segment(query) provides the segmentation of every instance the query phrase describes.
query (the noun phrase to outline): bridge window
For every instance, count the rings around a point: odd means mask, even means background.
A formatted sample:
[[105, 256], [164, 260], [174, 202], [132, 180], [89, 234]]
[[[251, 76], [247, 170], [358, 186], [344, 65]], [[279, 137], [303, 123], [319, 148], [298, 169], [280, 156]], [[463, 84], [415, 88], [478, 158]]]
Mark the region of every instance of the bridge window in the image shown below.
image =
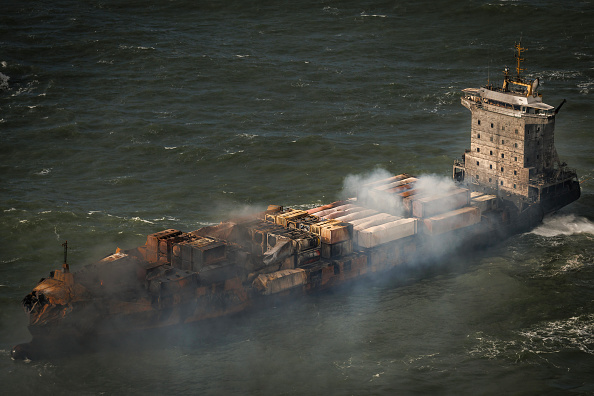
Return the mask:
[[477, 138], [480, 139], [480, 133], [477, 133]]
[[503, 186], [503, 181], [500, 181], [500, 185]]
[[518, 129], [515, 129], [515, 134], [518, 134]]
[[480, 152], [480, 148], [478, 146], [476, 150], [478, 152]]
[[501, 144], [505, 144], [505, 140], [502, 139], [501, 142]]
[[504, 168], [503, 167], [500, 168], [501, 170], [502, 173], [504, 170]]
[[516, 143], [514, 143], [514, 147], [517, 148], [518, 146], [518, 144]]
[[513, 188], [516, 189], [516, 184], [513, 184]]
[[476, 177], [477, 181], [479, 179], [479, 175], [477, 173]]
[[495, 127], [494, 126], [493, 122], [492, 124], [491, 122], [491, 128]]
[[479, 161], [476, 161], [476, 165], [479, 166]]
[[479, 119], [478, 121], [478, 125], [481, 125], [481, 121]]
[[517, 162], [518, 158], [517, 156], [513, 158], [515, 159], [514, 160]]
[[492, 169], [493, 168], [491, 163], [490, 165], [490, 169]]
[[490, 151], [490, 155], [493, 155], [493, 151], [491, 149]]
[[502, 158], [504, 158], [504, 154], [502, 152], [501, 157]]
[[489, 178], [489, 182], [492, 182], [492, 178]]

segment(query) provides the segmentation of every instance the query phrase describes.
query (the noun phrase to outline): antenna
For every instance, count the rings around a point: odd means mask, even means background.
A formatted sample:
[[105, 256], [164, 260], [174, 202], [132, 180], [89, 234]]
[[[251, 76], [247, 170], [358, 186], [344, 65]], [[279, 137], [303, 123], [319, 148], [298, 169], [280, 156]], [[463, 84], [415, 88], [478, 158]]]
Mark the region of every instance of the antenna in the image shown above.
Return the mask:
[[67, 241], [65, 241], [62, 245], [64, 248], [64, 260], [63, 267], [64, 273], [68, 273], [69, 271], [69, 266], [67, 263], [67, 249], [68, 249], [67, 245]]
[[522, 47], [521, 46], [521, 39], [520, 42], [515, 45], [515, 48], [517, 52], [515, 56], [517, 65], [516, 67], [517, 75], [517, 79], [520, 80], [520, 76], [522, 71], [525, 71], [525, 69], [521, 68], [521, 62], [525, 59], [521, 57], [522, 51], [523, 53], [526, 49]]

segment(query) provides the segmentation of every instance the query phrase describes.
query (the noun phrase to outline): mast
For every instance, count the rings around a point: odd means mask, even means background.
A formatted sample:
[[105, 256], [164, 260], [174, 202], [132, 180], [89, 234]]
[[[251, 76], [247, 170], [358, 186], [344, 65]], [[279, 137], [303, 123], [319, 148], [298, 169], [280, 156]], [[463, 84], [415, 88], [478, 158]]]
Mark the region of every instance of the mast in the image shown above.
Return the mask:
[[521, 46], [521, 41], [515, 45], [515, 48], [517, 52], [515, 56], [516, 59], [516, 63], [517, 79], [519, 82], [521, 79], [521, 72], [525, 71], [525, 69], [521, 68], [521, 62], [525, 59], [521, 57], [522, 51], [523, 53], [526, 49], [522, 47]]

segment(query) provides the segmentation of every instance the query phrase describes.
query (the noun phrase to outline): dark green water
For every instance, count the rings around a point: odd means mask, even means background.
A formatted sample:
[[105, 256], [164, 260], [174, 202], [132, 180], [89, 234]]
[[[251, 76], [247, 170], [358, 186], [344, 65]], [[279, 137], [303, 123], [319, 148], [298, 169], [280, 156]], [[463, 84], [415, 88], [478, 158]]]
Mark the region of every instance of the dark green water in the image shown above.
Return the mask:
[[[48, 1], [4, 2], [0, 26], [0, 387], [2, 394], [519, 394], [594, 394], [594, 180], [593, 134], [594, 95], [594, 5], [591, 1], [287, 2], [94, 1], [90, 2]], [[513, 44], [522, 38], [527, 76], [541, 78], [544, 101], [553, 105], [568, 100], [557, 117], [556, 146], [560, 157], [578, 170], [582, 183], [582, 198], [552, 217], [532, 233], [519, 235], [479, 254], [395, 273], [381, 280], [365, 280], [330, 293], [310, 295], [207, 326], [197, 326], [160, 343], [97, 351], [48, 361], [14, 362], [9, 356], [11, 346], [30, 339], [20, 301], [42, 277], [61, 265], [63, 240], [68, 240], [70, 266], [75, 269], [116, 250], [144, 244], [146, 235], [169, 227], [189, 231], [265, 205], [307, 206], [337, 200], [347, 175], [363, 175], [379, 168], [395, 173], [450, 175], [452, 162], [469, 146], [470, 113], [459, 104], [460, 90], [501, 80], [503, 66], [513, 66]]]

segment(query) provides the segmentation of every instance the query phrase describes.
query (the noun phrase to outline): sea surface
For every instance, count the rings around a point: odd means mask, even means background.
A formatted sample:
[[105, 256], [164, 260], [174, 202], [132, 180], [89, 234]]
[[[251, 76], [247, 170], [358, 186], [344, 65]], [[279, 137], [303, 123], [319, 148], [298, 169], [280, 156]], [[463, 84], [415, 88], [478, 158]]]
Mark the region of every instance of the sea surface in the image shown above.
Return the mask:
[[[590, 1], [230, 1], [62, 1], [2, 1], [0, 20], [0, 393], [7, 395], [141, 395], [216, 394], [299, 395], [518, 394], [523, 395], [594, 394], [594, 3]], [[556, 119], [556, 148], [561, 159], [576, 169], [582, 183], [582, 198], [547, 218], [534, 231], [512, 237], [488, 249], [454, 259], [446, 257], [326, 292], [277, 302], [232, 318], [176, 331], [176, 336], [121, 348], [101, 348], [69, 356], [22, 362], [10, 360], [10, 347], [30, 340], [21, 300], [40, 280], [63, 263], [62, 243], [68, 240], [68, 260], [73, 271], [120, 249], [144, 244], [147, 234], [170, 228], [188, 231], [273, 204], [305, 208], [341, 199], [346, 178], [366, 176], [378, 170], [450, 178], [453, 160], [470, 147], [470, 114], [460, 103], [461, 89], [501, 83], [503, 67], [514, 67], [514, 44], [522, 40], [526, 77], [540, 77], [544, 101], [555, 106], [567, 99]]]

